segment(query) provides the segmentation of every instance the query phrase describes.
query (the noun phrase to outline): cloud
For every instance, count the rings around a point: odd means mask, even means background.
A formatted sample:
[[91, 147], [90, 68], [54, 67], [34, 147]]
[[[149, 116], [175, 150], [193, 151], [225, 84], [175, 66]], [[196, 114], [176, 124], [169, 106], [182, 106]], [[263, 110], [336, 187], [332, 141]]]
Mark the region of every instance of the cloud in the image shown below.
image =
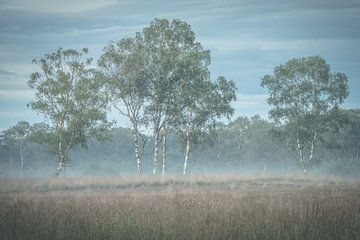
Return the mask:
[[249, 104], [253, 104], [266, 101], [266, 99], [268, 96], [268, 94], [248, 94], [238, 93], [236, 102], [240, 104], [244, 103]]
[[258, 114], [262, 117], [267, 118], [267, 115], [270, 108], [266, 102], [266, 100], [268, 96], [267, 94], [248, 94], [238, 93], [237, 95], [237, 99], [232, 105], [235, 109], [235, 117], [240, 116], [252, 116]]
[[[112, 40], [117, 40], [125, 36], [134, 36], [136, 32], [140, 31], [147, 25], [135, 25], [131, 26], [115, 25], [110, 25], [112, 26], [88, 28], [84, 29], [75, 27], [75, 26], [52, 31], [49, 31], [35, 34], [31, 34], [21, 33], [23, 34], [5, 33], [0, 40], [0, 55], [14, 55], [19, 58], [18, 54], [24, 54], [24, 46], [32, 46], [37, 52], [39, 48], [54, 50], [58, 47], [67, 47], [70, 45], [81, 45], [81, 47], [92, 45], [103, 45], [100, 47], [104, 47], [106, 43]], [[28, 52], [31, 50], [27, 48], [26, 51]], [[33, 58], [37, 56], [32, 55]]]
[[30, 90], [9, 89], [8, 90], [4, 89], [0, 89], [0, 100], [3, 101], [13, 100], [14, 101], [18, 100], [26, 102], [28, 100], [32, 99], [35, 95], [34, 96], [34, 91]]
[[314, 51], [318, 52], [327, 50], [328, 49], [348, 49], [349, 51], [353, 51], [354, 47], [360, 44], [360, 39], [311, 39], [289, 40], [272, 40], [262, 39], [236, 38], [209, 37], [207, 38], [201, 38], [201, 41], [205, 47], [220, 52], [226, 53], [230, 53], [236, 51], [247, 51], [251, 50], [268, 51]]
[[112, 0], [63, 0], [60, 1], [56, 0], [34, 0], [30, 1], [26, 0], [11, 0], [13, 1], [8, 1], [0, 5], [0, 10], [11, 10], [36, 12], [55, 13], [79, 12], [92, 10], [101, 8], [109, 6], [114, 4], [118, 1]]
[[17, 74], [17, 73], [4, 70], [0, 68], [0, 75], [12, 76], [16, 76]]
[[34, 113], [30, 111], [20, 111], [22, 112], [15, 111], [17, 112], [13, 111], [1, 111], [0, 113], [0, 117], [3, 118], [12, 118], [16, 117], [17, 118], [21, 118], [19, 119], [26, 117], [33, 117], [34, 115]]

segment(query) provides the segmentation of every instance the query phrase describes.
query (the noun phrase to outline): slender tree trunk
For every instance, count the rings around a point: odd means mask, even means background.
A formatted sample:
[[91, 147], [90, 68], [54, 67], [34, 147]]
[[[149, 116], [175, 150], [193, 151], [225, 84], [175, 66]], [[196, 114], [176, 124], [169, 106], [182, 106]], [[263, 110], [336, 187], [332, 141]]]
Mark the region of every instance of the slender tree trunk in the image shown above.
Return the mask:
[[358, 162], [360, 159], [360, 142], [358, 145], [357, 154], [356, 158]]
[[61, 173], [65, 166], [65, 154], [63, 152], [62, 140], [62, 136], [60, 135], [59, 139], [58, 148], [58, 152], [59, 160], [58, 165], [54, 173], [53, 172], [53, 177], [58, 177]]
[[157, 166], [158, 150], [159, 144], [159, 140], [160, 134], [158, 130], [158, 129], [157, 127], [154, 133], [154, 148], [153, 169], [152, 174], [154, 175], [156, 174]]
[[55, 176], [55, 178], [59, 176], [65, 167], [65, 156], [61, 155], [59, 158], [59, 162], [57, 167], [53, 175], [54, 178]]
[[187, 168], [189, 156], [190, 148], [190, 141], [189, 136], [187, 136], [186, 145], [185, 155], [184, 164], [183, 171], [183, 175], [186, 175], [187, 173]]
[[312, 143], [311, 141], [310, 153], [308, 162], [311, 163], [312, 159], [313, 161], [314, 151], [314, 147], [317, 135], [316, 131], [313, 136]]
[[302, 144], [300, 144], [300, 142], [298, 138], [297, 139], [297, 148], [299, 152], [300, 159], [300, 163], [302, 164], [304, 163], [303, 148]]
[[24, 147], [20, 146], [20, 177], [23, 177], [23, 167], [24, 163], [23, 154], [23, 148]]
[[138, 175], [141, 175], [142, 173], [142, 166], [140, 154], [138, 140], [139, 132], [138, 134], [137, 128], [134, 127], [133, 135], [133, 139], [135, 154], [135, 156], [137, 164], [137, 171]]
[[162, 148], [163, 152], [161, 153], [163, 153], [162, 162], [162, 176], [166, 175], [165, 174], [167, 159], [167, 142], [168, 128], [166, 125], [164, 129], [163, 141]]

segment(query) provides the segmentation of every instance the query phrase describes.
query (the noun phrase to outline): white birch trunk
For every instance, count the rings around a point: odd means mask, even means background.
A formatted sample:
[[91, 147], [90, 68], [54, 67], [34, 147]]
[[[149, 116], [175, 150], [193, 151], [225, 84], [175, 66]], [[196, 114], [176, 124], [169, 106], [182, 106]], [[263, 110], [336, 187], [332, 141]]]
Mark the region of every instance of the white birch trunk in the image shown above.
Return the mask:
[[158, 151], [159, 139], [159, 131], [156, 130], [154, 136], [155, 134], [154, 145], [154, 154], [153, 158], [154, 156], [153, 163], [153, 169], [152, 174], [154, 175], [156, 174], [157, 166]]
[[184, 164], [183, 171], [183, 175], [186, 175], [187, 171], [187, 168], [189, 156], [190, 148], [190, 140], [188, 136], [187, 135], [186, 146], [185, 155]]
[[59, 158], [59, 162], [57, 167], [53, 175], [53, 177], [58, 177], [61, 173], [63, 170], [65, 166], [65, 158], [64, 156], [60, 156]]
[[314, 153], [314, 147], [317, 135], [316, 132], [315, 132], [313, 136], [312, 143], [311, 141], [310, 153], [308, 162], [310, 163], [313, 159]]
[[167, 140], [168, 130], [166, 126], [164, 130], [163, 141], [162, 148], [163, 152], [162, 163], [162, 176], [165, 176], [166, 165], [167, 161]]
[[297, 146], [299, 153], [300, 159], [300, 163], [303, 164], [304, 162], [303, 150], [303, 146], [301, 145], [299, 140], [297, 137]]
[[307, 175], [307, 163], [305, 163], [304, 159], [304, 155], [303, 151], [304, 149], [304, 145], [300, 143], [299, 139], [297, 137], [297, 147], [299, 152], [300, 158], [300, 160], [301, 166], [305, 175]]
[[65, 162], [65, 157], [63, 153], [62, 142], [62, 136], [60, 135], [59, 139], [60, 139], [58, 144], [58, 148], [59, 162], [57, 167], [54, 173], [53, 172], [53, 177], [58, 177], [61, 173], [64, 168]]
[[135, 152], [135, 156], [137, 164], [137, 172], [140, 176], [142, 173], [141, 159], [140, 157], [138, 141], [138, 134], [136, 130], [133, 133], [134, 144]]

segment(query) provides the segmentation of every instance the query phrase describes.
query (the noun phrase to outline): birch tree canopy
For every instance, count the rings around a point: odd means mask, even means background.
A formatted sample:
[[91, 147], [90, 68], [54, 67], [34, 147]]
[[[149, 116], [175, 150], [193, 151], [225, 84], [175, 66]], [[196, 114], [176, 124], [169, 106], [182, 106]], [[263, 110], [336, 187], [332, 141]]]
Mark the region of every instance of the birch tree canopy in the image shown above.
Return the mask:
[[292, 59], [282, 65], [275, 67], [273, 74], [266, 75], [262, 77], [261, 86], [267, 88], [269, 93], [268, 103], [273, 107], [269, 113], [271, 118], [284, 128], [286, 135], [290, 136], [299, 153], [300, 161], [304, 171], [307, 172], [314, 159], [315, 144], [321, 138], [321, 134], [329, 130], [331, 116], [337, 112], [339, 107], [345, 100], [349, 94], [348, 79], [344, 73], [331, 73], [330, 66], [321, 56], [311, 56], [306, 58]]
[[139, 142], [139, 139], [143, 140], [140, 129], [144, 122], [144, 111], [146, 99], [148, 98], [149, 92], [149, 72], [148, 68], [149, 62], [148, 55], [143, 42], [143, 36], [138, 32], [134, 38], [123, 38], [115, 43], [111, 43], [103, 49], [104, 51], [99, 60], [98, 65], [104, 77], [106, 87], [111, 105], [130, 120], [133, 137], [134, 151], [137, 164], [137, 170], [138, 174], [142, 174], [142, 156], [144, 151], [145, 143], [144, 141]]
[[90, 68], [91, 59], [86, 57], [88, 50], [85, 48], [80, 51], [69, 49], [65, 49], [59, 48], [57, 51], [46, 54], [42, 58], [33, 60], [33, 63], [40, 67], [40, 71], [32, 74], [28, 84], [31, 88], [36, 90], [36, 99], [28, 104], [34, 110], [48, 118], [51, 123], [51, 127], [55, 137], [54, 144], [57, 150], [58, 164], [53, 176], [57, 177], [62, 171], [69, 159], [68, 154], [73, 147], [80, 145], [85, 147], [87, 135], [96, 134], [97, 130], [107, 127], [105, 108], [105, 99], [101, 92], [102, 84], [96, 77], [95, 71]]

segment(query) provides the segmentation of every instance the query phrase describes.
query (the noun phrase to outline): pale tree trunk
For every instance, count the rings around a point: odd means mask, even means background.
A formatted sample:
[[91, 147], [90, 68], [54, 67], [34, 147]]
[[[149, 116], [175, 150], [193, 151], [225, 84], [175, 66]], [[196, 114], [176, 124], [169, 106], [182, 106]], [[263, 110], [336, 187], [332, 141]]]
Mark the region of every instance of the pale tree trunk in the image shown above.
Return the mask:
[[157, 127], [154, 133], [154, 148], [153, 169], [152, 174], [154, 175], [156, 174], [157, 166], [158, 150], [159, 144], [159, 140], [160, 134], [158, 130], [158, 129]]
[[137, 171], [138, 175], [141, 175], [142, 173], [142, 166], [140, 154], [138, 141], [138, 137], [139, 133], [138, 133], [137, 129], [134, 129], [133, 134], [133, 140], [135, 152], [135, 156], [137, 164]]
[[59, 125], [59, 129], [60, 129], [58, 137], [59, 137], [58, 148], [58, 156], [59, 158], [58, 165], [54, 173], [53, 172], [53, 177], [55, 178], [59, 176], [63, 170], [65, 166], [65, 156], [63, 148], [63, 140], [62, 131], [64, 130], [64, 126], [65, 116], [63, 116], [63, 117], [60, 121]]
[[61, 173], [65, 167], [65, 155], [64, 157], [63, 155], [59, 157], [59, 162], [57, 167], [53, 175], [53, 177], [58, 177]]
[[313, 136], [313, 138], [310, 145], [310, 150], [309, 157], [305, 164], [306, 164], [304, 168], [304, 174], [307, 175], [309, 170], [310, 164], [312, 163], [314, 155], [314, 147], [317, 136], [317, 135], [316, 131]]
[[313, 161], [314, 151], [314, 147], [317, 136], [317, 135], [316, 131], [313, 136], [312, 143], [311, 141], [310, 153], [308, 162], [311, 163], [312, 159]]
[[360, 142], [358, 145], [357, 151], [357, 155], [356, 158], [358, 162], [360, 159]]
[[61, 173], [63, 170], [65, 166], [65, 154], [63, 152], [62, 140], [62, 136], [60, 134], [60, 139], [58, 145], [58, 152], [59, 160], [58, 165], [54, 173], [53, 172], [53, 177], [58, 177]]
[[304, 162], [303, 150], [303, 146], [304, 145], [300, 144], [299, 138], [297, 138], [297, 148], [299, 152], [300, 159], [300, 163], [303, 164]]
[[166, 175], [165, 174], [167, 159], [167, 142], [168, 128], [166, 125], [164, 128], [163, 140], [162, 149], [163, 152], [161, 153], [163, 154], [162, 161], [162, 176]]
[[190, 150], [190, 139], [187, 133], [186, 145], [185, 154], [184, 164], [183, 171], [183, 175], [186, 175], [187, 173], [187, 168], [189, 156]]

